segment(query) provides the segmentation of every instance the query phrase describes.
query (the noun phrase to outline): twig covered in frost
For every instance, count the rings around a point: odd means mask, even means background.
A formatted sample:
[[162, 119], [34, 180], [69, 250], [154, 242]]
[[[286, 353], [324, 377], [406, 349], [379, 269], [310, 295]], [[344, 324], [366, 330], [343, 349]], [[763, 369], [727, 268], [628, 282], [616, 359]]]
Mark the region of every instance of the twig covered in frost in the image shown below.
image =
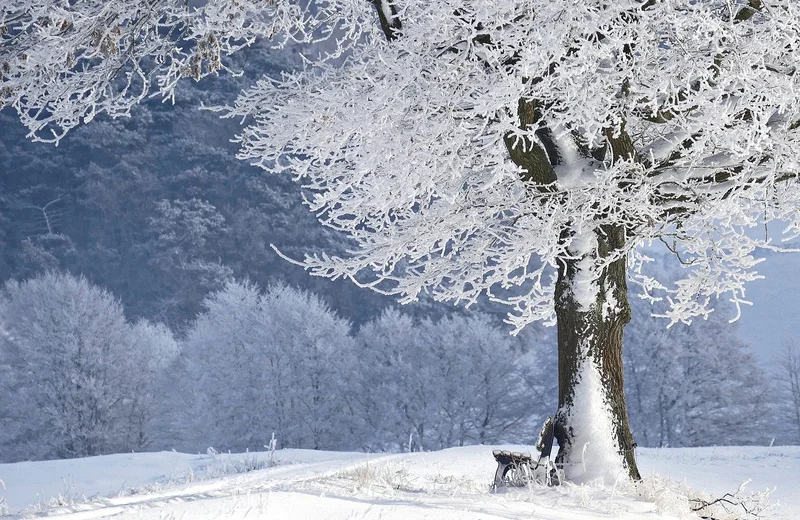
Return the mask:
[[735, 492], [725, 494], [719, 497], [690, 497], [689, 501], [691, 511], [697, 513], [700, 518], [711, 520], [726, 520], [730, 519], [743, 520], [754, 520], [760, 518], [767, 518], [763, 515], [773, 509], [768, 499], [775, 488], [749, 494], [744, 493], [744, 487], [751, 481], [747, 480], [741, 484]]

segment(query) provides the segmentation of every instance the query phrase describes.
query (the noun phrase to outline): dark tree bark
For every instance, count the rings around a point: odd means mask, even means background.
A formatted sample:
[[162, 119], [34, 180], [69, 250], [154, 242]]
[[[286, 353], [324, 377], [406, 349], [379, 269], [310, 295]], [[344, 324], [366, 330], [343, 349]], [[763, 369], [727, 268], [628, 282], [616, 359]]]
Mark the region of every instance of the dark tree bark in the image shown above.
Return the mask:
[[[623, 331], [631, 316], [627, 295], [625, 256], [614, 260], [600, 274], [596, 302], [586, 310], [573, 294], [574, 280], [581, 258], [569, 259], [559, 269], [555, 299], [557, 319], [559, 362], [559, 409], [555, 423], [555, 433], [560, 449], [557, 461], [570, 465], [581, 462], [583, 446], [575, 446], [576, 427], [572, 413], [577, 387], [581, 382], [580, 371], [586, 362], [594, 363], [600, 373], [604, 401], [610, 409], [614, 441], [630, 478], [636, 480], [641, 479], [636, 462], [634, 450], [635, 445], [629, 424], [623, 388], [623, 363], [622, 359]], [[596, 231], [598, 246], [596, 257], [607, 258], [622, 246], [624, 239], [624, 229], [612, 227], [604, 227]]]
[[372, 2], [375, 6], [381, 28], [387, 41], [393, 41], [397, 36], [398, 31], [402, 29], [402, 25], [396, 9], [392, 0], [372, 0]]

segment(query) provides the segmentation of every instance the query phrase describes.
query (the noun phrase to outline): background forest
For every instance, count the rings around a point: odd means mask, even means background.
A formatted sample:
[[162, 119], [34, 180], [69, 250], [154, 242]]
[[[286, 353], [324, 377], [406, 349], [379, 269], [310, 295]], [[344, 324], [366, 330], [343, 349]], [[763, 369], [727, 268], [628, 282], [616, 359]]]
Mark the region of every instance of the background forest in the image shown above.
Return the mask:
[[[175, 105], [152, 102], [135, 108], [135, 118], [114, 120], [103, 118], [72, 131], [57, 147], [30, 143], [13, 113], [0, 111], [0, 279], [4, 284], [0, 297], [0, 462], [90, 455], [123, 451], [174, 449], [186, 451], [262, 449], [274, 431], [281, 447], [384, 451], [432, 449], [465, 444], [532, 441], [544, 416], [554, 413], [557, 394], [554, 330], [531, 324], [517, 338], [508, 335], [501, 310], [484, 301], [472, 312], [427, 301], [397, 309], [391, 300], [347, 282], [317, 279], [278, 257], [269, 244], [298, 259], [306, 252], [345, 250], [347, 243], [317, 223], [289, 178], [274, 177], [235, 158], [236, 146], [229, 141], [240, 125], [196, 108], [230, 101], [253, 78], [224, 76], [185, 86]], [[626, 336], [626, 388], [633, 432], [641, 446], [800, 443], [800, 357], [791, 343], [773, 374], [761, 368], [723, 311], [687, 327], [650, 318], [653, 308], [634, 298], [634, 317]], [[249, 70], [276, 74], [293, 63], [293, 53], [254, 49], [240, 56]]]

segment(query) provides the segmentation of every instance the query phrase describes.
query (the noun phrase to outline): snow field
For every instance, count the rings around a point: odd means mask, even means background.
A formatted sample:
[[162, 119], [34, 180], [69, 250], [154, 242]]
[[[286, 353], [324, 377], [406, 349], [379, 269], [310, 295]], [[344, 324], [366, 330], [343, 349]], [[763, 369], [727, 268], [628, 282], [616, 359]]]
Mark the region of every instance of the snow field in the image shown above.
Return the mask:
[[[432, 452], [405, 454], [375, 454], [281, 450], [275, 453], [275, 466], [240, 474], [235, 472], [267, 461], [268, 454], [192, 455], [172, 452], [124, 454], [70, 460], [0, 464], [0, 477], [5, 483], [4, 494], [11, 518], [54, 517], [75, 520], [102, 518], [129, 519], [293, 519], [324, 520], [367, 519], [398, 520], [435, 519], [446, 520], [501, 519], [572, 520], [611, 518], [627, 520], [698, 518], [687, 513], [686, 487], [707, 490], [715, 496], [735, 491], [744, 480], [752, 479], [746, 490], [753, 492], [776, 487], [771, 497], [774, 508], [763, 517], [785, 520], [800, 518], [800, 447], [757, 448], [753, 447], [662, 449], [640, 449], [639, 463], [646, 481], [643, 485], [595, 481], [578, 486], [570, 484], [550, 489], [539, 485], [492, 494], [488, 489], [496, 466], [490, 452], [495, 447], [475, 446]], [[529, 446], [501, 446], [504, 450], [531, 451]]]

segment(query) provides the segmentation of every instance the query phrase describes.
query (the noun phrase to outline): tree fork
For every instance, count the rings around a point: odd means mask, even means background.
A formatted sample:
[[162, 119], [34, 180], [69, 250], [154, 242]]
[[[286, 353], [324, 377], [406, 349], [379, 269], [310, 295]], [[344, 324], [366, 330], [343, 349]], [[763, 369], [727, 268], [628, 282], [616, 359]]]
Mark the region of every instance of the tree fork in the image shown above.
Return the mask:
[[[631, 313], [627, 297], [626, 260], [624, 256], [612, 261], [600, 272], [596, 300], [588, 310], [582, 308], [573, 293], [573, 285], [582, 257], [564, 261], [559, 270], [555, 298], [558, 338], [559, 409], [555, 423], [555, 434], [560, 447], [557, 462], [569, 465], [581, 462], [583, 446], [573, 445], [577, 432], [572, 412], [578, 385], [581, 381], [581, 367], [587, 362], [594, 363], [600, 374], [604, 404], [609, 407], [613, 432], [613, 442], [631, 479], [637, 480], [641, 478], [635, 459], [635, 443], [630, 429], [623, 388], [624, 384], [622, 354], [624, 326], [630, 321]], [[597, 254], [599, 258], [608, 258], [624, 244], [624, 230], [619, 227], [604, 226], [595, 232], [598, 241]], [[562, 239], [567, 240], [572, 233], [568, 231], [562, 233]]]

